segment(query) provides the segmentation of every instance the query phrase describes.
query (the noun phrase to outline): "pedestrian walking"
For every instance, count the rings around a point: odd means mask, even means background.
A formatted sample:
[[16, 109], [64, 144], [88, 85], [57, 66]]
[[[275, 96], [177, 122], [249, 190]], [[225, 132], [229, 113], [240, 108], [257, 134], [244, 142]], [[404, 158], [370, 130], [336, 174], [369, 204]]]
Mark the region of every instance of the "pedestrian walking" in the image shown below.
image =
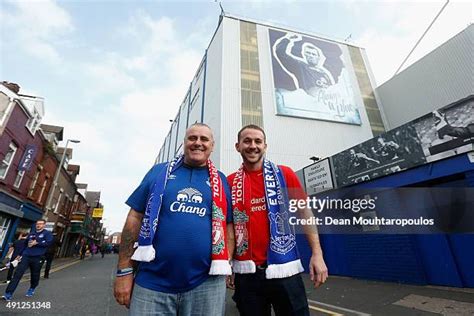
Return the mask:
[[105, 252], [106, 254], [107, 246], [105, 243], [102, 243], [101, 247], [100, 245], [101, 258], [104, 258]]
[[27, 234], [21, 232], [18, 238], [18, 239], [14, 242], [9, 250], [9, 254], [6, 255], [9, 259], [9, 268], [7, 276], [7, 281], [6, 279], [5, 283], [9, 283], [11, 280], [15, 269], [19, 263], [21, 259], [21, 254], [26, 246], [27, 246], [27, 244], [26, 240]]
[[49, 273], [51, 268], [52, 262], [53, 261], [56, 254], [57, 250], [60, 246], [60, 243], [57, 237], [57, 233], [53, 233], [53, 241], [51, 245], [48, 248], [45, 254], [45, 260], [46, 264], [44, 274], [44, 278], [47, 279], [49, 278]]
[[44, 229], [46, 221], [41, 219], [36, 222], [35, 231], [30, 233], [27, 237], [27, 246], [21, 254], [22, 258], [15, 272], [11, 281], [8, 285], [2, 298], [7, 301], [10, 301], [22, 277], [28, 268], [30, 269], [31, 278], [30, 279], [30, 287], [26, 294], [27, 298], [33, 296], [39, 283], [41, 266], [40, 260], [53, 240], [52, 233]]
[[80, 257], [81, 245], [81, 241], [82, 240], [78, 239], [75, 244], [74, 246], [74, 250], [73, 257]]
[[87, 248], [88, 247], [86, 242], [83, 239], [83, 241], [80, 252], [80, 260], [83, 260], [84, 259], [86, 254]]

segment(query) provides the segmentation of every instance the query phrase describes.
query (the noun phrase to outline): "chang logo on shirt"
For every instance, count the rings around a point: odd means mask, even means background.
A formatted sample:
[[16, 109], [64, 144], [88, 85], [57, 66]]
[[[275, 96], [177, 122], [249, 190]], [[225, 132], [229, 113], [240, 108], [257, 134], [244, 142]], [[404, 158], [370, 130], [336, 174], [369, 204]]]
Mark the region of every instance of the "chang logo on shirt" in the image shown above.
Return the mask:
[[203, 217], [206, 213], [206, 207], [201, 207], [198, 205], [188, 205], [191, 204], [202, 204], [203, 200], [202, 194], [197, 190], [193, 188], [186, 188], [179, 191], [176, 198], [177, 201], [173, 202], [170, 206], [170, 210], [173, 212], [189, 213], [199, 215], [197, 216]]

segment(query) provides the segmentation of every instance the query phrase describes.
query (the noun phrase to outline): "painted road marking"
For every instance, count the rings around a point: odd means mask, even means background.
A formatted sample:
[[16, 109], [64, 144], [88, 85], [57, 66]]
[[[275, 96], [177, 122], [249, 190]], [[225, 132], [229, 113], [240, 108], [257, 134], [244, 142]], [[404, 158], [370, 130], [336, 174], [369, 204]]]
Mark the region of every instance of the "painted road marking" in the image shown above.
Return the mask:
[[[334, 309], [337, 311], [344, 312], [359, 316], [370, 316], [370, 314], [365, 313], [350, 309], [341, 307], [338, 306], [325, 303], [308, 299], [308, 302], [313, 304], [315, 305], [319, 305], [327, 308]], [[333, 311], [331, 315], [342, 315], [340, 314], [335, 314], [335, 311]]]
[[316, 307], [312, 305], [309, 305], [309, 309], [310, 309], [322, 312], [332, 316], [343, 316], [343, 314], [336, 313], [332, 311], [327, 310], [322, 308]]

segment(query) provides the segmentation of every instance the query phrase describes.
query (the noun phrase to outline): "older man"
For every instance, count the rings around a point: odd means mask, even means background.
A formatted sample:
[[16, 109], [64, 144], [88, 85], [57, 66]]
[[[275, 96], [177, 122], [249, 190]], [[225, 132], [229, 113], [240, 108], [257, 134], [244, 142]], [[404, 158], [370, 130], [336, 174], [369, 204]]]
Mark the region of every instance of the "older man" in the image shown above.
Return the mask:
[[[235, 274], [235, 298], [240, 315], [270, 316], [272, 306], [276, 315], [310, 315], [304, 286], [300, 273], [304, 271], [296, 247], [294, 228], [290, 227], [288, 217], [288, 199], [306, 199], [297, 176], [288, 166], [278, 166], [264, 158], [267, 146], [264, 130], [257, 125], [247, 125], [239, 131], [235, 148], [242, 155], [243, 163], [240, 169], [227, 178], [232, 187], [232, 202], [236, 239], [236, 248], [233, 267]], [[309, 266], [310, 277], [317, 287], [326, 281], [328, 274], [321, 249], [317, 232], [312, 226], [304, 227], [312, 255]], [[301, 215], [307, 218], [311, 215], [309, 209], [303, 209]], [[229, 287], [234, 287], [234, 281], [229, 277]]]
[[[126, 202], [131, 208], [122, 233], [118, 267], [114, 294], [118, 303], [130, 308], [130, 315], [156, 314], [179, 315], [199, 314], [204, 315], [220, 315], [224, 313], [225, 293], [225, 276], [231, 273], [228, 254], [233, 254], [233, 232], [230, 191], [224, 175], [216, 170], [209, 158], [213, 149], [214, 141], [211, 129], [206, 124], [194, 124], [187, 129], [184, 141], [184, 154], [170, 162], [155, 165], [147, 174], [142, 182]], [[135, 279], [133, 275], [134, 261], [140, 261]], [[134, 245], [138, 239], [138, 246], [134, 251]]]

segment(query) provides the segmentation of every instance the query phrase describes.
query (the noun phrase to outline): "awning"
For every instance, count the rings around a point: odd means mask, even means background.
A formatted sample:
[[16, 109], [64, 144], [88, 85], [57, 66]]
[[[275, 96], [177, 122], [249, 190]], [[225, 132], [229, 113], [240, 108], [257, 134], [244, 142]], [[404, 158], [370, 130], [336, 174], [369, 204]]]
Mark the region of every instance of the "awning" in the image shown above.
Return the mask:
[[19, 209], [15, 208], [0, 202], [0, 212], [6, 213], [17, 217], [23, 217], [24, 213]]
[[28, 219], [26, 220], [36, 221], [42, 218], [43, 214], [43, 211], [39, 208], [31, 204], [27, 203], [24, 203], [21, 208], [23, 212], [24, 213], [23, 218]]

